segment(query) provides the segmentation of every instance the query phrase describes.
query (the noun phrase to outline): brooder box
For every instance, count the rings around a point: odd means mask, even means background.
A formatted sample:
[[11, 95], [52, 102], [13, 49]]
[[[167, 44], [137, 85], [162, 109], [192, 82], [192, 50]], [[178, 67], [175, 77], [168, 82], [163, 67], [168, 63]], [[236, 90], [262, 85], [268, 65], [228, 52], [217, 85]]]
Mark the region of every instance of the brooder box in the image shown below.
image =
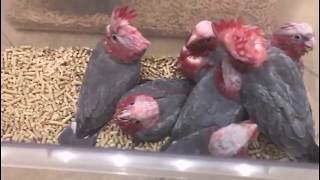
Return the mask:
[[[116, 148], [132, 149], [132, 145], [125, 147], [130, 138], [121, 135], [114, 125], [107, 126], [100, 136], [99, 147], [86, 149], [51, 145], [56, 143], [56, 137], [62, 129], [64, 125], [70, 123], [73, 117], [73, 113], [79, 85], [87, 57], [104, 31], [104, 26], [108, 23], [111, 10], [116, 5], [125, 4], [137, 9], [139, 16], [133, 23], [151, 40], [152, 46], [148, 51], [144, 60], [144, 69], [153, 66], [156, 71], [146, 71], [142, 76], [153, 79], [164, 75], [161, 70], [169, 72], [166, 76], [176, 78], [180, 76], [172, 66], [179, 52], [188, 31], [197, 21], [204, 19], [216, 20], [222, 18], [232, 18], [241, 17], [247, 19], [251, 23], [260, 25], [267, 32], [281, 23], [287, 21], [304, 21], [311, 24], [315, 30], [317, 41], [319, 41], [318, 26], [318, 2], [314, 0], [303, 1], [275, 0], [260, 1], [246, 0], [223, 0], [179, 1], [133, 0], [111, 1], [98, 0], [62, 1], [30, 0], [32, 1], [4, 1], [6, 21], [12, 28], [4, 28], [3, 33], [10, 43], [1, 43], [7, 50], [2, 53], [1, 67], [6, 67], [4, 57], [16, 62], [17, 71], [21, 66], [23, 78], [28, 76], [32, 79], [38, 75], [30, 73], [30, 65], [40, 69], [46, 76], [39, 74], [47, 84], [43, 85], [49, 96], [51, 88], [54, 94], [63, 88], [58, 84], [70, 81], [68, 85], [64, 85], [64, 91], [60, 91], [66, 98], [58, 99], [46, 97], [21, 98], [29, 108], [19, 107], [20, 112], [14, 112], [8, 116], [4, 116], [5, 109], [1, 109], [2, 170], [9, 172], [13, 169], [27, 168], [32, 170], [36, 173], [60, 170], [82, 173], [87, 172], [101, 175], [112, 174], [122, 175], [126, 177], [144, 177], [148, 179], [164, 178], [175, 179], [185, 178], [190, 179], [284, 179], [315, 179], [319, 177], [318, 164], [287, 163], [276, 161], [265, 161], [225, 159], [215, 159], [202, 157], [178, 156], [153, 152], [120, 150]], [[305, 83], [307, 87], [316, 127], [316, 138], [319, 139], [319, 72], [318, 65], [319, 53], [317, 42], [316, 49], [306, 57]], [[156, 152], [163, 142], [152, 144], [141, 144], [133, 147], [133, 149], [142, 149]], [[36, 85], [27, 83], [16, 90], [23, 96], [31, 92]], [[29, 109], [33, 103], [39, 112], [55, 112], [61, 110], [56, 117], [47, 115], [33, 114], [36, 109]], [[58, 100], [57, 107], [43, 111], [50, 100]], [[40, 138], [29, 139], [25, 138], [32, 134], [28, 129], [37, 129], [35, 136]], [[49, 116], [43, 120], [43, 124], [32, 124], [32, 120]], [[4, 132], [8, 127], [14, 130], [15, 125], [20, 130], [12, 134]], [[8, 83], [19, 85], [19, 74], [16, 78]], [[60, 71], [64, 74], [65, 81], [54, 74]], [[9, 98], [7, 94], [13, 92], [2, 92], [1, 99]], [[55, 66], [66, 63], [62, 68], [55, 73]], [[2, 77], [2, 86], [5, 86], [7, 77]], [[45, 61], [46, 65], [36, 65], [38, 61]], [[8, 50], [9, 46], [18, 47], [19, 52], [14, 49]], [[40, 58], [36, 61], [28, 61], [33, 57]], [[13, 100], [7, 107], [15, 107]], [[63, 111], [61, 106], [69, 106]], [[123, 136], [122, 140], [113, 136]], [[89, 48], [76, 48], [83, 45]], [[31, 114], [22, 117], [18, 114]], [[69, 69], [73, 69], [68, 73], [63, 73]], [[14, 123], [27, 122], [23, 125]], [[110, 135], [113, 130], [116, 135]], [[42, 88], [41, 81], [38, 88]], [[155, 56], [162, 58], [151, 58]]]

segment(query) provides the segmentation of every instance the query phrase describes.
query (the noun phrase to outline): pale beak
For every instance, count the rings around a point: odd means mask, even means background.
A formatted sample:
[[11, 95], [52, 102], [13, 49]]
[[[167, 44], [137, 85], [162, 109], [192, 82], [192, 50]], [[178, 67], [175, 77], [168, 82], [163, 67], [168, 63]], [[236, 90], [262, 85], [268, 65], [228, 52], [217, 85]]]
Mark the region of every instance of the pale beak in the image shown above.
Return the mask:
[[131, 114], [128, 110], [124, 110], [124, 112], [123, 110], [119, 116], [118, 114], [118, 118], [123, 119], [128, 119], [129, 118]]
[[308, 48], [312, 50], [314, 48], [315, 44], [315, 38], [312, 38], [310, 39], [303, 44]]
[[145, 40], [144, 41], [147, 46], [150, 46], [151, 44], [151, 42], [145, 38]]
[[110, 30], [111, 26], [109, 25], [108, 25], [105, 27], [106, 33], [110, 32]]
[[186, 44], [186, 48], [187, 47], [191, 45], [197, 41], [198, 40], [198, 36], [194, 34], [192, 35], [191, 35]]

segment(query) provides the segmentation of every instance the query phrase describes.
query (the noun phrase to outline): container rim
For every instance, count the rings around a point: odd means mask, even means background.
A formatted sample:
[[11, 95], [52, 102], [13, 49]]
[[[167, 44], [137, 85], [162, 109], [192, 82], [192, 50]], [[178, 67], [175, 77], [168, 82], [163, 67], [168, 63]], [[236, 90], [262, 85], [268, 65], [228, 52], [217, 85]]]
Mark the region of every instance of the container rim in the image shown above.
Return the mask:
[[1, 167], [22, 168], [41, 169], [52, 170], [96, 173], [107, 174], [130, 175], [169, 178], [184, 178], [197, 179], [217, 177], [222, 178], [262, 179], [278, 180], [286, 178], [289, 174], [291, 180], [312, 179], [318, 179], [319, 175], [319, 164], [297, 163], [289, 163], [269, 161], [248, 160], [240, 159], [231, 159], [211, 158], [196, 156], [188, 156], [149, 152], [133, 151], [105, 148], [85, 148], [43, 144], [25, 144], [6, 142], [1, 142]]

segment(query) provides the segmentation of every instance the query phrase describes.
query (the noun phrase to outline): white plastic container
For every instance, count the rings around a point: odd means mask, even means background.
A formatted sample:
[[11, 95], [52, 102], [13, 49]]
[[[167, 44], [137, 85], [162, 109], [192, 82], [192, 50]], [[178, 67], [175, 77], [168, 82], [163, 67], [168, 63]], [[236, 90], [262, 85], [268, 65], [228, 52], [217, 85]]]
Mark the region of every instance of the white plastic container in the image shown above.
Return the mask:
[[[319, 1], [315, 0], [300, 1], [296, 0], [277, 0], [259, 1], [249, 0], [237, 1], [225, 0], [221, 1], [211, 0], [211, 4], [220, 8], [216, 8], [217, 14], [210, 14], [210, 7], [203, 7], [207, 3], [198, 1], [157, 1], [153, 0], [93, 1], [86, 0], [74, 1], [55, 1], [49, 2], [44, 0], [18, 1], [4, 1], [5, 7], [6, 21], [11, 27], [1, 31], [9, 41], [0, 44], [5, 47], [29, 44], [38, 47], [46, 45], [51, 47], [68, 46], [86, 46], [93, 47], [104, 31], [104, 13], [109, 14], [113, 7], [120, 4], [128, 4], [137, 9], [141, 17], [155, 16], [153, 18], [141, 18], [134, 22], [142, 32], [148, 36], [152, 43], [152, 47], [148, 50], [147, 55], [161, 56], [178, 54], [188, 29], [201, 19], [218, 19], [224, 17], [243, 17], [252, 22], [263, 26], [267, 32], [273, 27], [283, 22], [290, 21], [303, 21], [312, 25], [315, 31], [317, 44], [313, 52], [304, 57], [306, 65], [305, 79], [317, 131], [317, 140], [319, 141], [319, 48]], [[296, 180], [311, 180], [319, 178], [319, 164], [285, 163], [270, 161], [258, 161], [234, 159], [222, 159], [188, 156], [177, 156], [159, 153], [131, 152], [114, 149], [105, 149], [95, 148], [87, 149], [49, 145], [1, 143], [1, 168], [23, 168], [45, 170], [80, 172], [88, 172], [101, 175], [108, 174], [123, 175], [127, 177], [134, 176], [148, 177], [146, 179], [158, 178], [181, 179], [219, 179], [223, 180], [240, 179], [259, 179], [281, 180], [285, 179]], [[37, 17], [49, 9], [58, 18], [68, 17], [89, 18], [91, 25], [87, 26], [76, 21], [64, 24], [48, 20], [46, 16], [41, 20], [37, 21], [26, 15], [23, 16], [23, 12], [31, 13], [33, 10]], [[56, 33], [58, 31], [63, 33], [75, 31], [88, 34], [78, 36], [85, 38], [72, 41], [63, 41], [64, 35]], [[97, 22], [91, 22], [90, 17], [97, 13], [103, 14]], [[165, 27], [157, 26], [157, 22], [172, 24]], [[147, 5], [158, 4], [155, 8]], [[266, 19], [258, 21], [259, 16]], [[44, 30], [52, 32], [39, 32]], [[268, 10], [273, 10], [267, 15]], [[180, 19], [176, 15], [182, 15]], [[207, 18], [207, 14], [212, 15]], [[173, 18], [172, 22], [167, 22]]]

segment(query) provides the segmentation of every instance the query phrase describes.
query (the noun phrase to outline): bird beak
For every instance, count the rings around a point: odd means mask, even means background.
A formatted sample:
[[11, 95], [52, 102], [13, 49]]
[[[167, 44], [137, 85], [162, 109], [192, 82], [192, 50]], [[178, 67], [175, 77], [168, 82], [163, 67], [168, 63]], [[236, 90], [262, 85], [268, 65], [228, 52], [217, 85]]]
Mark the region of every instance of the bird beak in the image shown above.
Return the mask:
[[145, 38], [143, 37], [141, 45], [141, 48], [142, 50], [146, 50], [151, 44], [151, 42]]
[[131, 114], [128, 110], [125, 110], [121, 112], [118, 116], [118, 118], [124, 121], [129, 119]]
[[187, 49], [190, 45], [191, 47], [193, 43], [194, 45], [199, 39], [197, 35], [193, 34], [193, 36], [192, 34], [186, 44]]
[[312, 50], [314, 48], [315, 44], [315, 38], [311, 38], [311, 39], [305, 42], [304, 44], [308, 49]]
[[144, 41], [144, 43], [148, 46], [152, 45], [151, 44], [151, 42], [145, 38]]

